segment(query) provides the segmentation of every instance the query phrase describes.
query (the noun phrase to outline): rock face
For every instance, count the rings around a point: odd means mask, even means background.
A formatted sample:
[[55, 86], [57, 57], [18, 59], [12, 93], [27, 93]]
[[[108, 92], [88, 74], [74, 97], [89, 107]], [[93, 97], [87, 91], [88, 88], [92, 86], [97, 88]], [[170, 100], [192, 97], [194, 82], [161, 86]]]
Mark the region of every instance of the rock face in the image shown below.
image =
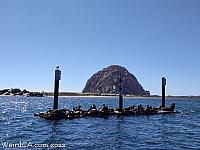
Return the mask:
[[119, 76], [121, 73], [122, 80], [123, 94], [128, 95], [149, 95], [149, 92], [144, 90], [142, 86], [139, 83], [136, 78], [133, 74], [129, 73], [127, 69], [123, 67], [116, 65], [112, 65], [94, 74], [87, 82], [82, 92], [83, 93], [107, 94], [118, 94], [119, 92]]

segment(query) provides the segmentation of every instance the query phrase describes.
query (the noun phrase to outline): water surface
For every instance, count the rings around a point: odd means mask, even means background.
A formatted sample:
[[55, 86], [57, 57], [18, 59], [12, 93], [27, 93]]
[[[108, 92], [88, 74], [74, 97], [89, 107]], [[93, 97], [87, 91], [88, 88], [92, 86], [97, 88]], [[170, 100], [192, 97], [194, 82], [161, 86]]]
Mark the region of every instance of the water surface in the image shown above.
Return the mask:
[[[176, 103], [176, 109], [183, 111], [179, 114], [158, 115], [148, 116], [139, 116], [119, 117], [113, 116], [106, 118], [94, 118], [90, 117], [71, 120], [50, 121], [39, 118], [33, 116], [34, 113], [45, 111], [52, 108], [53, 102], [53, 97], [47, 97], [37, 98], [31, 97], [10, 97], [8, 96], [4, 97], [0, 97], [0, 149], [4, 149], [5, 144], [17, 144], [21, 143], [25, 146], [32, 144], [39, 147], [32, 149], [55, 149], [49, 146], [60, 146], [56, 149], [120, 149], [118, 150], [125, 149], [173, 149], [177, 150], [182, 149], [200, 149], [200, 100], [186, 99], [167, 99], [167, 104], [169, 105], [174, 102]], [[118, 107], [118, 97], [59, 97], [59, 108], [65, 108], [72, 109], [73, 106], [80, 105], [87, 110], [94, 102], [98, 108], [104, 103], [110, 107]], [[160, 100], [156, 98], [125, 98], [124, 103], [125, 106], [142, 104], [144, 106], [148, 104], [154, 106], [160, 106]], [[18, 148], [6, 148], [9, 149], [20, 149]], [[30, 149], [31, 147], [26, 148], [20, 148], [23, 149]]]

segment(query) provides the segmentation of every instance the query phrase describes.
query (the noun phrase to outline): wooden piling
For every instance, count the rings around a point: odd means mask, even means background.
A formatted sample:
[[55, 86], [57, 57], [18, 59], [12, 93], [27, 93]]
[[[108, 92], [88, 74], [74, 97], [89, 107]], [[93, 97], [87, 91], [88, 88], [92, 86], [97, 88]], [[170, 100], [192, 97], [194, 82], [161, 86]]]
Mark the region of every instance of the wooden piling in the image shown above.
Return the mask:
[[166, 81], [165, 77], [162, 77], [162, 105], [160, 106], [165, 107], [165, 91]]
[[59, 67], [57, 67], [55, 71], [55, 78], [54, 93], [54, 103], [53, 107], [54, 111], [56, 109], [58, 109], [58, 102], [59, 88], [59, 81], [61, 78], [61, 70], [60, 72]]
[[119, 111], [122, 111], [123, 109], [123, 94], [122, 81], [122, 77], [120, 73], [119, 80]]

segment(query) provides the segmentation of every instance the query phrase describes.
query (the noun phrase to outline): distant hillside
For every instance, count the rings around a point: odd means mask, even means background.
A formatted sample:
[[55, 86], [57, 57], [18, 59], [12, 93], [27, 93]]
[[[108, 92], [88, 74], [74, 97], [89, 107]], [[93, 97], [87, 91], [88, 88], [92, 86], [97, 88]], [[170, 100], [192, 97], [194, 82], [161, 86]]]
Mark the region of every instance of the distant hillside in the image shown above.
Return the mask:
[[123, 94], [128, 95], [150, 95], [150, 92], [144, 90], [140, 83], [139, 83], [134, 75], [128, 72], [129, 71], [125, 68], [117, 65], [112, 65], [108, 67], [107, 67], [96, 73], [88, 80], [82, 92], [83, 93], [88, 93], [107, 94], [118, 94], [119, 92], [119, 75], [121, 74], [123, 82], [122, 81], [123, 87]]
[[17, 88], [13, 88], [9, 89], [6, 89], [0, 90], [0, 95], [4, 96], [8, 95], [6, 96], [21, 96], [36, 97], [41, 97], [45, 96], [44, 93], [45, 92], [31, 92], [25, 89], [22, 91], [21, 89]]

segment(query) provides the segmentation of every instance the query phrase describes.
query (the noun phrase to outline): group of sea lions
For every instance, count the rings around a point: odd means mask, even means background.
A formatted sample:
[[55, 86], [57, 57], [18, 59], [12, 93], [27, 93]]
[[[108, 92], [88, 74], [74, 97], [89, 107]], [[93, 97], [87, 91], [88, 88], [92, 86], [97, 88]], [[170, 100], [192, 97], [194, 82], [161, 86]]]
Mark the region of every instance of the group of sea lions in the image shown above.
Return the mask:
[[58, 109], [52, 110], [48, 110], [47, 112], [43, 112], [35, 115], [36, 116], [50, 120], [69, 119], [87, 117], [85, 116], [100, 117], [107, 117], [110, 115], [119, 115], [123, 116], [138, 115], [149, 115], [165, 113], [170, 113], [174, 112], [175, 107], [175, 103], [174, 103], [169, 107], [158, 107], [158, 108], [147, 105], [147, 107], [146, 108], [141, 105], [141, 104], [137, 106], [133, 105], [123, 109], [123, 110], [107, 108], [109, 107], [104, 104], [98, 110], [94, 104], [87, 110], [83, 110], [82, 111], [81, 106], [74, 107], [72, 111], [70, 110], [65, 109], [59, 110]]

